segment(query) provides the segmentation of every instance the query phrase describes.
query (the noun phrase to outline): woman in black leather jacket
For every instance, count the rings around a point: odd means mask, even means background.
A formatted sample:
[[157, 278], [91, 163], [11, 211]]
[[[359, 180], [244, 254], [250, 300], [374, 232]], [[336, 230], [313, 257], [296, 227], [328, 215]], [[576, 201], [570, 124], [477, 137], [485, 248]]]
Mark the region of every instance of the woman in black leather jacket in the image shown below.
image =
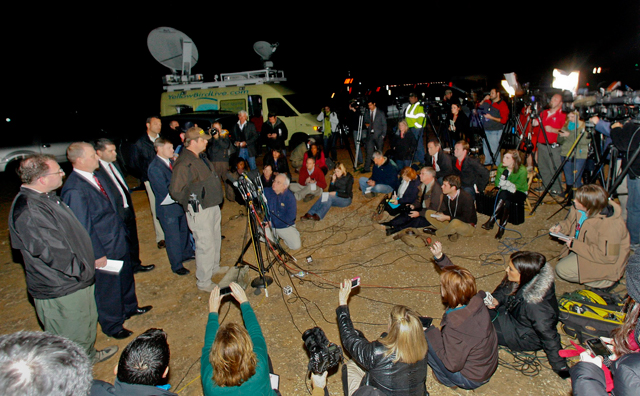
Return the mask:
[[558, 304], [555, 294], [554, 270], [546, 261], [545, 256], [537, 252], [519, 251], [512, 254], [503, 280], [493, 293], [493, 304], [489, 306], [492, 319], [498, 338], [498, 344], [515, 351], [534, 351], [543, 349], [553, 370], [562, 378], [569, 378], [569, 372], [565, 358], [559, 356], [559, 351], [561, 347], [560, 337], [557, 331], [557, 327], [559, 312]]
[[347, 374], [346, 381], [349, 386], [349, 395], [353, 394], [359, 386], [373, 386], [387, 395], [402, 396], [420, 396], [429, 395], [426, 389], [427, 363], [427, 343], [421, 321], [417, 313], [407, 307], [398, 305], [391, 310], [388, 333], [384, 333], [378, 340], [370, 342], [353, 327], [347, 303], [351, 288], [351, 280], [345, 280], [341, 285], [339, 297], [340, 305], [337, 309], [338, 325], [344, 349], [353, 359], [345, 364]]

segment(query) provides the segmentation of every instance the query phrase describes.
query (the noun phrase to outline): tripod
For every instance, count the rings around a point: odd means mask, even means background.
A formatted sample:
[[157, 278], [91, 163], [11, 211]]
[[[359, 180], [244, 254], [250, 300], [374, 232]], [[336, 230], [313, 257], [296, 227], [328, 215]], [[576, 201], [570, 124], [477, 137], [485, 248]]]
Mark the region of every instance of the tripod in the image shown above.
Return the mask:
[[[533, 214], [546, 195], [553, 184], [563, 170], [566, 163], [571, 159], [572, 155], [575, 156], [575, 152], [576, 148], [580, 141], [587, 133], [587, 127], [577, 136], [565, 158], [560, 165], [556, 170], [552, 178], [545, 189], [532, 209], [531, 214]], [[566, 208], [567, 204], [566, 204], [561, 207], [561, 210]], [[554, 213], [551, 217], [553, 217]], [[546, 139], [546, 133], [545, 136]]]
[[358, 126], [354, 142], [355, 148], [355, 153], [352, 157], [353, 168], [354, 172], [357, 170], [358, 164], [358, 157], [361, 156], [361, 148], [363, 128], [364, 112], [364, 108], [357, 108], [360, 113], [358, 119]]
[[[355, 170], [356, 166], [357, 158], [355, 158], [350, 146], [349, 133], [348, 125], [344, 125], [343, 122], [339, 123], [336, 131], [337, 135], [334, 139], [334, 144], [336, 148], [339, 147], [337, 142], [340, 142], [343, 148], [346, 148]], [[356, 149], [357, 151], [357, 146]]]
[[[267, 286], [274, 282], [272, 278], [266, 275], [273, 265], [279, 262], [284, 263], [289, 260], [296, 260], [282, 248], [278, 241], [276, 230], [271, 228], [269, 217], [269, 210], [262, 192], [263, 190], [258, 177], [257, 181], [259, 188], [245, 175], [238, 180], [238, 187], [242, 193], [244, 199], [247, 212], [247, 224], [243, 241], [247, 241], [247, 229], [251, 234], [234, 266], [247, 266], [258, 273], [259, 277], [255, 278], [251, 283], [251, 286], [257, 289], [264, 288], [266, 293]], [[244, 260], [244, 256], [252, 245], [256, 261], [255, 265]], [[268, 239], [267, 229], [273, 235], [273, 239]], [[264, 244], [266, 256], [266, 266], [262, 248]], [[273, 253], [273, 258], [269, 260], [269, 253]], [[261, 213], [263, 216], [262, 220], [260, 217]]]
[[[483, 123], [482, 117], [477, 111], [473, 111], [471, 115], [471, 120], [470, 120], [473, 125], [474, 121], [477, 126], [478, 124], [477, 128], [480, 133], [478, 134], [485, 143], [486, 146], [489, 153], [488, 153], [490, 157], [492, 162], [491, 163], [492, 166], [496, 166], [494, 153], [492, 152], [491, 147], [487, 139], [486, 134]], [[486, 158], [487, 153], [484, 153]]]

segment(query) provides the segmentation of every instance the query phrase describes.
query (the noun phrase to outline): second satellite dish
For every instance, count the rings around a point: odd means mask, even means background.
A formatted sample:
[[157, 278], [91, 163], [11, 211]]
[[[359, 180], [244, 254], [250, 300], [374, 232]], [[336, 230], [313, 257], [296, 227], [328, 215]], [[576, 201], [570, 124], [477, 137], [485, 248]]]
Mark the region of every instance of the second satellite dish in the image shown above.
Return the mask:
[[151, 31], [148, 36], [147, 43], [149, 50], [154, 58], [163, 65], [171, 69], [174, 73], [177, 71], [182, 71], [183, 75], [189, 75], [193, 66], [198, 62], [198, 52], [194, 43], [187, 35], [180, 31], [169, 27], [160, 27]]

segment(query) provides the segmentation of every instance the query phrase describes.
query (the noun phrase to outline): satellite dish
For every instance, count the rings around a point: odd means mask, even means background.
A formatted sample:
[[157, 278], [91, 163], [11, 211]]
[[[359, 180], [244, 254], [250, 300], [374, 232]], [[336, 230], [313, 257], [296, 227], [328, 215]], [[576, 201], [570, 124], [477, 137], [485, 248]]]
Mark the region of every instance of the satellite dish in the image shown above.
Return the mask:
[[169, 68], [175, 73], [181, 70], [183, 75], [190, 75], [191, 69], [198, 62], [198, 52], [196, 47], [192, 40], [184, 33], [175, 29], [168, 27], [160, 27], [151, 31], [147, 39], [147, 43], [149, 50], [154, 58], [163, 65]]
[[253, 47], [255, 52], [261, 57], [263, 61], [268, 61], [279, 45], [279, 43], [271, 44], [267, 42], [263, 41], [255, 42]]
[[264, 41], [255, 42], [253, 47], [255, 52], [262, 58], [263, 62], [263, 66], [268, 69], [273, 67], [273, 63], [269, 60], [272, 55], [275, 51], [279, 44], [280, 43], [270, 44]]

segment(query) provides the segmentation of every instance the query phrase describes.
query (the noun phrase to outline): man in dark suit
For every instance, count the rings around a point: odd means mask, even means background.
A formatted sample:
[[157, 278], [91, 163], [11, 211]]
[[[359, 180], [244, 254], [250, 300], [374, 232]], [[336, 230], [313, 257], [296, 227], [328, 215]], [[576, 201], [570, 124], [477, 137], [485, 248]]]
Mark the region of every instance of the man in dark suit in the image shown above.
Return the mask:
[[132, 147], [130, 161], [133, 169], [144, 184], [149, 201], [156, 238], [157, 246], [159, 250], [165, 247], [165, 237], [155, 211], [155, 197], [149, 183], [147, 174], [148, 166], [155, 156], [155, 151], [153, 143], [160, 135], [162, 125], [159, 117], [153, 116], [147, 118], [146, 123], [147, 130], [145, 134], [139, 138]]
[[364, 118], [364, 123], [368, 131], [368, 135], [366, 139], [366, 155], [363, 172], [366, 173], [370, 171], [372, 159], [372, 155], [375, 150], [383, 152], [383, 145], [387, 130], [387, 122], [385, 113], [381, 109], [377, 109], [375, 101], [369, 99], [368, 104], [369, 111], [365, 111]]
[[425, 156], [425, 163], [435, 169], [436, 173], [436, 178], [441, 186], [444, 178], [450, 174], [453, 174], [453, 169], [452, 160], [450, 156], [442, 150], [439, 140], [430, 140], [427, 145], [428, 152]]
[[154, 143], [157, 154], [148, 168], [148, 175], [151, 186], [156, 197], [156, 212], [165, 234], [166, 249], [172, 271], [179, 275], [186, 275], [191, 272], [183, 266], [183, 262], [194, 259], [194, 248], [190, 239], [189, 230], [184, 210], [181, 205], [172, 199], [169, 194], [169, 187], [172, 175], [174, 150], [171, 142], [160, 137]]
[[132, 268], [134, 273], [150, 271], [156, 268], [154, 264], [146, 265], [142, 265], [139, 255], [139, 243], [137, 231], [136, 217], [128, 186], [117, 163], [117, 153], [115, 144], [107, 138], [101, 138], [95, 142], [94, 147], [99, 160], [99, 167], [94, 173], [98, 178], [108, 194], [112, 205], [127, 227], [127, 239], [129, 246]]
[[96, 271], [95, 295], [98, 312], [98, 320], [104, 333], [113, 338], [122, 339], [130, 336], [132, 332], [123, 327], [123, 322], [131, 316], [143, 314], [151, 310], [151, 306], [139, 307], [135, 291], [135, 285], [129, 252], [126, 226], [113, 207], [106, 191], [99, 180], [93, 173], [99, 166], [99, 160], [93, 147], [85, 142], [71, 143], [67, 150], [67, 156], [74, 169], [69, 176], [62, 189], [61, 198], [71, 209], [90, 236], [97, 268], [103, 268], [107, 263], [107, 259], [123, 261], [122, 268], [117, 273], [100, 270]]

